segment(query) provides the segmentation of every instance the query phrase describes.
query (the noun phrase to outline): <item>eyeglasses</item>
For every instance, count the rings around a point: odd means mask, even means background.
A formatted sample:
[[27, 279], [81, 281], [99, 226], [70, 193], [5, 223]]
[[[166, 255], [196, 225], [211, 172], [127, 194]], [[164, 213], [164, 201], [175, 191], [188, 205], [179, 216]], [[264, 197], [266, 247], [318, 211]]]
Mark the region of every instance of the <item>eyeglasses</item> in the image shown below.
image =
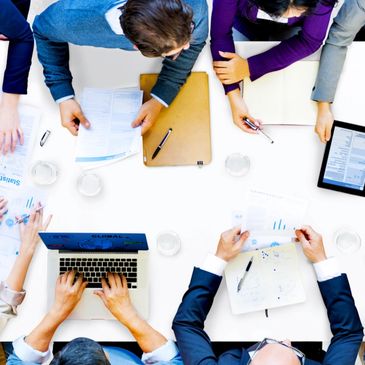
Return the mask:
[[301, 351], [294, 347], [288, 345], [284, 343], [273, 339], [267, 338], [265, 338], [258, 346], [253, 354], [253, 355], [247, 364], [248, 365], [250, 365], [256, 354], [264, 347], [268, 344], [278, 344], [287, 348], [291, 349], [295, 354], [298, 358], [301, 364], [302, 365], [306, 364], [305, 363], [305, 356]]
[[[164, 59], [168, 59], [172, 61], [174, 61], [181, 55], [184, 50], [185, 49], [181, 49], [181, 50], [177, 52], [174, 54], [170, 55], [162, 56]], [[196, 23], [192, 22], [190, 28], [191, 36], [195, 28], [195, 24]]]

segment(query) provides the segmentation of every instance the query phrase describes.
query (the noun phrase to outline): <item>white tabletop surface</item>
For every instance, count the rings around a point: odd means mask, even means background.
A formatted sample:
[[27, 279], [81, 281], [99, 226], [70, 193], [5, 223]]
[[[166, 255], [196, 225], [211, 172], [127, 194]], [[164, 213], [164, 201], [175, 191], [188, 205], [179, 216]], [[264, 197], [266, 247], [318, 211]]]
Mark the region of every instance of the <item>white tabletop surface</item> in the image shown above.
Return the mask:
[[[232, 122], [229, 106], [220, 84], [212, 71], [209, 47], [206, 46], [193, 70], [207, 72], [210, 77], [211, 120], [213, 160], [211, 164], [203, 167], [147, 168], [143, 165], [141, 154], [97, 170], [104, 183], [103, 193], [95, 198], [82, 197], [76, 190], [76, 180], [81, 170], [74, 162], [75, 140], [61, 125], [57, 107], [43, 82], [42, 68], [34, 55], [30, 79], [29, 93], [22, 101], [39, 107], [42, 111], [42, 120], [32, 158], [57, 162], [59, 169], [59, 177], [56, 183], [47, 189], [49, 193], [46, 211], [55, 214], [48, 231], [146, 232], [150, 248], [150, 324], [167, 336], [172, 336], [171, 322], [189, 282], [194, 265], [200, 265], [208, 252], [214, 252], [221, 232], [231, 227], [231, 211], [245, 209], [244, 195], [251, 187], [301, 196], [310, 201], [307, 220], [303, 223], [310, 224], [323, 235], [328, 256], [338, 256], [343, 272], [347, 272], [361, 318], [365, 320], [365, 305], [363, 279], [365, 272], [365, 206], [363, 198], [316, 188], [324, 148], [311, 127], [270, 126], [264, 127], [276, 142], [271, 146], [264, 138], [243, 133]], [[261, 312], [235, 316], [231, 314], [226, 288], [223, 281], [206, 323], [206, 329], [213, 341], [254, 341], [269, 337], [301, 341], [325, 341], [331, 338], [328, 320], [312, 268], [298, 247], [300, 268], [307, 297], [306, 303], [270, 310], [268, 318]], [[71, 47], [71, 67], [74, 77], [74, 85], [78, 94], [83, 87], [120, 87], [137, 85], [139, 73], [160, 71], [161, 60], [144, 58], [139, 53], [83, 47]], [[26, 280], [27, 296], [16, 318], [11, 320], [0, 336], [0, 341], [8, 341], [28, 332], [40, 321], [46, 310], [46, 249], [40, 244]], [[352, 83], [341, 80], [339, 95], [344, 98], [335, 106], [336, 116], [346, 121], [365, 124], [364, 104], [349, 105], [353, 95], [362, 92], [365, 75], [361, 66], [365, 57], [365, 50], [353, 45], [345, 70]], [[100, 341], [129, 341], [134, 340], [126, 329], [115, 321], [66, 321], [55, 334], [54, 341], [67, 341], [81, 335]], [[336, 249], [333, 238], [338, 229], [350, 225], [362, 236], [363, 245], [356, 254], [344, 255]], [[156, 248], [156, 235], [163, 230], [175, 230], [182, 239], [182, 249], [176, 256], [168, 258], [160, 255]], [[240, 152], [251, 157], [251, 169], [247, 176], [239, 178], [230, 177], [224, 170], [224, 160], [231, 152]], [[53, 132], [44, 148], [39, 147], [39, 139], [47, 128]], [[4, 66], [6, 46], [0, 45], [0, 66]], [[361, 63], [356, 62], [359, 51], [363, 56]]]

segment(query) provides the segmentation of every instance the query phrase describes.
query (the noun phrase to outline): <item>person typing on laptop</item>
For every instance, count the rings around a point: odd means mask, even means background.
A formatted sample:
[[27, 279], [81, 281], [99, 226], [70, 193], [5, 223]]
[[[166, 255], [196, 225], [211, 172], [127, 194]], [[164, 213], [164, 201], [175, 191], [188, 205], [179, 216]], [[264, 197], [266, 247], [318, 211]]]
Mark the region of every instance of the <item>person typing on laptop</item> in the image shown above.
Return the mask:
[[[208, 256], [201, 268], [195, 268], [192, 277], [188, 290], [185, 294], [173, 322], [173, 328], [184, 364], [191, 365], [195, 364], [246, 365], [319, 365], [320, 363], [307, 359], [301, 351], [291, 346], [290, 340], [279, 341], [268, 338], [248, 349], [238, 348], [227, 351], [218, 358], [213, 351], [210, 340], [204, 329], [204, 322], [208, 314], [221, 281], [223, 271], [227, 263], [239, 254], [249, 235], [248, 231], [241, 233], [239, 228], [222, 233], [215, 255]], [[322, 364], [341, 365], [354, 365], [363, 336], [363, 330], [346, 275], [340, 273], [335, 258], [327, 259], [321, 236], [308, 226], [304, 226], [301, 230], [297, 230], [296, 235], [302, 246], [305, 255], [313, 264], [324, 303], [326, 307], [333, 337]], [[235, 239], [239, 234], [239, 240]]]
[[[167, 364], [178, 365], [183, 364], [178, 349], [173, 341], [169, 341], [140, 317], [131, 302], [126, 278], [122, 275], [114, 273], [107, 273], [107, 280], [102, 278], [102, 289], [93, 291], [100, 298], [106, 307], [120, 323], [126, 326], [135, 338], [144, 353], [141, 360], [132, 353], [124, 349], [115, 347], [103, 347], [93, 340], [85, 338], [76, 338], [66, 345], [60, 352], [55, 355], [50, 364], [55, 365], [65, 364], [82, 365], [157, 364]], [[8, 360], [8, 365], [31, 364], [42, 364], [50, 360], [52, 356], [50, 346], [53, 335], [57, 329], [70, 314], [79, 302], [87, 285], [81, 273], [76, 279], [76, 271], [70, 271], [59, 276], [56, 285], [55, 300], [50, 310], [40, 323], [28, 336], [19, 338], [13, 342], [13, 351]]]
[[[38, 233], [41, 230], [46, 230], [51, 220], [52, 216], [49, 216], [45, 221], [43, 218], [43, 209], [38, 210], [41, 207], [40, 202], [34, 211], [31, 214], [27, 223], [21, 221], [19, 225], [21, 244], [18, 255], [12, 268], [6, 280], [0, 283], [0, 331], [4, 328], [9, 319], [17, 315], [17, 306], [23, 302], [26, 293], [23, 288], [28, 269], [33, 257], [35, 251], [40, 240]], [[6, 213], [7, 207], [7, 202], [4, 197], [0, 197], [0, 222]]]

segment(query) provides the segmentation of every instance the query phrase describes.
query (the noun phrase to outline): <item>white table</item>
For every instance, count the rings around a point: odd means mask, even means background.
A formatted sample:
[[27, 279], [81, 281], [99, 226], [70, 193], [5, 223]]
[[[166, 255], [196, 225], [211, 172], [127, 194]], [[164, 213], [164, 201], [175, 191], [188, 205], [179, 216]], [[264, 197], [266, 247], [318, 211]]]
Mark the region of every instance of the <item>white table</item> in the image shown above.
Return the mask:
[[[55, 214], [49, 231], [95, 231], [146, 232], [150, 247], [150, 324], [167, 336], [172, 336], [171, 322], [189, 282], [194, 265], [200, 265], [208, 252], [214, 252], [220, 233], [231, 226], [231, 211], [245, 208], [244, 195], [251, 186], [301, 196], [311, 200], [307, 222], [323, 234], [328, 255], [338, 256], [344, 272], [348, 274], [356, 302], [363, 319], [365, 315], [365, 303], [362, 280], [365, 273], [364, 245], [356, 254], [345, 256], [338, 252], [333, 241], [334, 231], [345, 225], [351, 224], [365, 240], [365, 210], [364, 199], [317, 188], [316, 185], [324, 149], [311, 127], [266, 127], [267, 132], [274, 138], [275, 144], [271, 145], [263, 138], [242, 133], [232, 122], [229, 107], [220, 84], [212, 71], [209, 49], [207, 45], [193, 70], [209, 72], [210, 78], [211, 117], [213, 160], [211, 164], [203, 167], [155, 168], [144, 168], [141, 154], [98, 170], [104, 182], [104, 191], [97, 198], [86, 198], [79, 195], [76, 189], [76, 179], [81, 170], [74, 164], [75, 139], [60, 124], [58, 110], [44, 84], [40, 65], [34, 57], [31, 73], [29, 94], [23, 101], [41, 107], [43, 118], [32, 160], [42, 159], [55, 161], [59, 165], [60, 175], [58, 181], [48, 189], [47, 211]], [[303, 304], [271, 310], [267, 319], [263, 312], [237, 316], [231, 314], [225, 284], [222, 284], [206, 324], [206, 329], [213, 341], [255, 341], [267, 337], [300, 341], [327, 341], [331, 336], [328, 321], [312, 268], [298, 247], [300, 263], [307, 299]], [[144, 58], [136, 52], [126, 55], [123, 51], [80, 47], [71, 47], [71, 66], [75, 80], [74, 85], [79, 93], [83, 86], [111, 87], [138, 85], [138, 74], [144, 72], [158, 72], [161, 60]], [[41, 243], [34, 259], [25, 286], [28, 293], [16, 319], [11, 320], [0, 336], [0, 341], [8, 341], [28, 332], [38, 323], [46, 311], [46, 250]], [[98, 341], [129, 341], [133, 338], [119, 323], [111, 321], [66, 321], [55, 334], [54, 341], [67, 341], [84, 335]], [[182, 239], [182, 251], [174, 257], [166, 258], [157, 253], [155, 241], [157, 233], [167, 229], [176, 231]], [[232, 151], [249, 155], [252, 165], [249, 174], [242, 178], [232, 178], [224, 171], [224, 160]], [[44, 148], [40, 148], [38, 142], [46, 127], [53, 133]], [[356, 86], [351, 85], [351, 93], [362, 92], [362, 85], [360, 81]], [[346, 114], [348, 105], [343, 103], [337, 113]], [[345, 67], [348, 74], [361, 71]], [[363, 105], [358, 105], [358, 113], [363, 112]], [[365, 47], [362, 52], [365, 60]]]

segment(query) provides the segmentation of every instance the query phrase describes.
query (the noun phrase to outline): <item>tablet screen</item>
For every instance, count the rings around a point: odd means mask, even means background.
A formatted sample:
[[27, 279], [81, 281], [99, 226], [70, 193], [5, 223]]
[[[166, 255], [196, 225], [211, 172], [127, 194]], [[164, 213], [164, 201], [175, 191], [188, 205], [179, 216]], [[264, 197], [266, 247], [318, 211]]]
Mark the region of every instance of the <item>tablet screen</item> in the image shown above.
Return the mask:
[[324, 172], [323, 179], [323, 183], [356, 190], [364, 190], [365, 180], [365, 132], [348, 129], [336, 126], [333, 133], [331, 145], [329, 152], [326, 166]]

